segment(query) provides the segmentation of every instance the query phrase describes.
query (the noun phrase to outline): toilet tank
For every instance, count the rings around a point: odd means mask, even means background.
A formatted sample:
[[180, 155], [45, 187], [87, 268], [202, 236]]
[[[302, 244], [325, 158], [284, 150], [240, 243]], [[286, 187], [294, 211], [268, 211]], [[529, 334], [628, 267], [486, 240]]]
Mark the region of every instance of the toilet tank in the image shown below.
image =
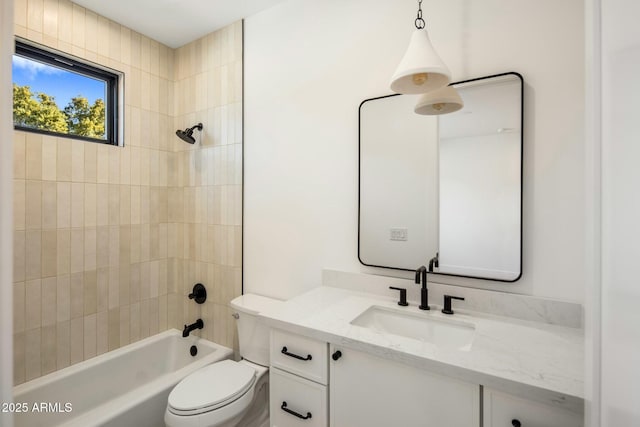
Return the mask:
[[264, 366], [269, 366], [269, 354], [270, 330], [257, 316], [258, 313], [269, 310], [274, 310], [284, 302], [255, 294], [246, 294], [233, 299], [230, 304], [235, 313], [238, 335], [239, 347], [240, 355], [245, 359], [251, 362]]

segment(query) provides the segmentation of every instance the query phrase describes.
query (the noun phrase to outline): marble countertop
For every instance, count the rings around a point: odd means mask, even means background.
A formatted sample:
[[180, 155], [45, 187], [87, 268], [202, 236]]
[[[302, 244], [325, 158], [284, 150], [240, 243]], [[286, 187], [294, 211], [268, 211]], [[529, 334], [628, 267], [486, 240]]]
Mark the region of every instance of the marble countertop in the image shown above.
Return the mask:
[[[260, 312], [260, 315], [270, 326], [331, 343], [335, 345], [348, 347], [444, 375], [568, 409], [577, 412], [582, 411], [584, 394], [584, 335], [582, 329], [552, 325], [456, 309], [453, 316], [441, 314], [439, 305], [432, 305], [431, 311], [420, 311], [415, 303], [407, 307], [398, 306], [395, 299], [371, 294], [325, 286], [321, 286], [285, 302], [277, 310]], [[436, 319], [454, 320], [474, 324], [475, 336], [469, 351], [439, 347], [431, 343], [384, 333], [349, 323], [370, 307], [374, 305]]]

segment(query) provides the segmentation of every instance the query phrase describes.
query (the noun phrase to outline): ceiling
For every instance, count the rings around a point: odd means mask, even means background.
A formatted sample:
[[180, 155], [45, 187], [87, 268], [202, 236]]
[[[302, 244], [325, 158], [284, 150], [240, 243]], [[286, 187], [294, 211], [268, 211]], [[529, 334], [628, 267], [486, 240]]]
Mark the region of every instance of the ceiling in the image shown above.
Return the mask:
[[236, 21], [268, 8], [283, 0], [107, 0], [71, 0], [75, 3], [173, 48], [179, 47]]

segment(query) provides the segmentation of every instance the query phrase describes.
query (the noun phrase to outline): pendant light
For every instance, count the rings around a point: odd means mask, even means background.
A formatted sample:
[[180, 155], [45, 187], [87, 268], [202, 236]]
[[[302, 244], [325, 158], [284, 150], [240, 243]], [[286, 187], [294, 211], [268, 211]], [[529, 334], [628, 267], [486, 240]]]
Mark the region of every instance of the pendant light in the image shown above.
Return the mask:
[[429, 92], [420, 96], [417, 103], [414, 108], [414, 112], [421, 115], [438, 115], [451, 113], [460, 110], [464, 105], [461, 97], [453, 86], [445, 86], [445, 87]]
[[390, 87], [393, 92], [404, 94], [420, 94], [444, 87], [450, 83], [451, 77], [450, 71], [438, 55], [432, 45], [426, 30], [421, 8], [422, 0], [419, 0], [417, 16], [415, 23], [416, 29], [411, 38], [409, 46], [394, 74], [391, 81]]

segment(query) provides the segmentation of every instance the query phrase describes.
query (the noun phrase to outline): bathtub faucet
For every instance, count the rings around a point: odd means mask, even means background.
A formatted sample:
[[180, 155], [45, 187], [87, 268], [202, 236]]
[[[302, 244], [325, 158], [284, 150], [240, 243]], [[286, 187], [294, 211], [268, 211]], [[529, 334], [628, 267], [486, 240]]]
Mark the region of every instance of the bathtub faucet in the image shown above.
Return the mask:
[[202, 319], [198, 319], [196, 322], [190, 325], [185, 325], [183, 331], [182, 336], [185, 337], [189, 336], [190, 332], [196, 329], [202, 329], [204, 325]]

